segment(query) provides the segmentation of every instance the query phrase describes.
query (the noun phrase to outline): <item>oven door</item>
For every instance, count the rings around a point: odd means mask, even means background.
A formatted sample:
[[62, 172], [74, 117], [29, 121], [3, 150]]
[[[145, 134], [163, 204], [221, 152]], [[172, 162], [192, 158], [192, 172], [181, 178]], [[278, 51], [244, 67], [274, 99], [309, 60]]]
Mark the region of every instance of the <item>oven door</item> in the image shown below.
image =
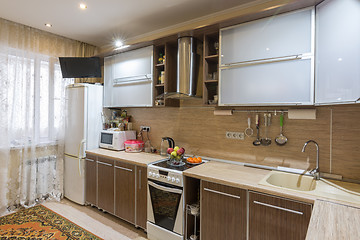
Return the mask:
[[157, 182], [159, 181], [148, 180], [148, 221], [158, 226], [174, 232], [178, 234], [183, 235], [183, 214], [184, 210], [183, 195], [183, 188], [174, 186], [165, 183]]

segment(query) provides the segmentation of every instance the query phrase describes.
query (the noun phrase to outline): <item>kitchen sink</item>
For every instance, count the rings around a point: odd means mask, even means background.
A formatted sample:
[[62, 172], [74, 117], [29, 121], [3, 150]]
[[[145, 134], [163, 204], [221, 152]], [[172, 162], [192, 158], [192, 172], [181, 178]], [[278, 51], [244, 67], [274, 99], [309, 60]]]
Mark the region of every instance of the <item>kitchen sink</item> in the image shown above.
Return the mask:
[[271, 185], [284, 188], [301, 191], [312, 191], [316, 189], [317, 183], [315, 179], [313, 177], [309, 176], [302, 175], [289, 173], [281, 172], [272, 172], [265, 178], [265, 182]]

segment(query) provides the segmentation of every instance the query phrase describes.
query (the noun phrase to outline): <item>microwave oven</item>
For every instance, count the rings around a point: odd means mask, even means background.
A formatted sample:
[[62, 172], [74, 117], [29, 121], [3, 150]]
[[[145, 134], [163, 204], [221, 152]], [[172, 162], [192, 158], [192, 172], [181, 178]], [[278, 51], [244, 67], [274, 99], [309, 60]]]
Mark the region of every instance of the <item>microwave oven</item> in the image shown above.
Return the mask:
[[102, 130], [100, 136], [100, 140], [99, 147], [108, 149], [120, 151], [125, 149], [124, 144], [126, 140], [136, 139], [136, 131], [124, 131], [106, 130]]

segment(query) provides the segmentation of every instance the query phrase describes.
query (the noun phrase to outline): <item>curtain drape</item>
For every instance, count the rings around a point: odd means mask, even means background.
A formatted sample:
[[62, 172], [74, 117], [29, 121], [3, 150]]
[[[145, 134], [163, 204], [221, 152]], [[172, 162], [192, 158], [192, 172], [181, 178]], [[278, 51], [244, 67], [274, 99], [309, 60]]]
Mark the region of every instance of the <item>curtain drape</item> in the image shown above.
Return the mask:
[[63, 165], [65, 112], [65, 86], [75, 80], [69, 80], [62, 79], [60, 67], [58, 60], [58, 56], [92, 56], [96, 54], [97, 48], [93, 46], [2, 19], [0, 19], [0, 133], [0, 216], [21, 206], [30, 206], [47, 199], [60, 199], [63, 193]]

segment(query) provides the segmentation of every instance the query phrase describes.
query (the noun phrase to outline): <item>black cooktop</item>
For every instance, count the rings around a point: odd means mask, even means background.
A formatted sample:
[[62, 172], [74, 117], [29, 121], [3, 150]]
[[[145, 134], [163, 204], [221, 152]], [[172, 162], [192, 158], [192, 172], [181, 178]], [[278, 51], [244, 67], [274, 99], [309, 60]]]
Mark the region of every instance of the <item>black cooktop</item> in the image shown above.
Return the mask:
[[202, 164], [203, 163], [197, 164], [190, 164], [185, 162], [185, 164], [181, 166], [175, 166], [170, 164], [168, 160], [169, 159], [162, 159], [164, 160], [159, 160], [161, 161], [153, 164], [150, 164], [156, 166], [161, 167], [167, 169], [175, 170], [179, 171], [183, 171], [189, 169], [198, 165]]

